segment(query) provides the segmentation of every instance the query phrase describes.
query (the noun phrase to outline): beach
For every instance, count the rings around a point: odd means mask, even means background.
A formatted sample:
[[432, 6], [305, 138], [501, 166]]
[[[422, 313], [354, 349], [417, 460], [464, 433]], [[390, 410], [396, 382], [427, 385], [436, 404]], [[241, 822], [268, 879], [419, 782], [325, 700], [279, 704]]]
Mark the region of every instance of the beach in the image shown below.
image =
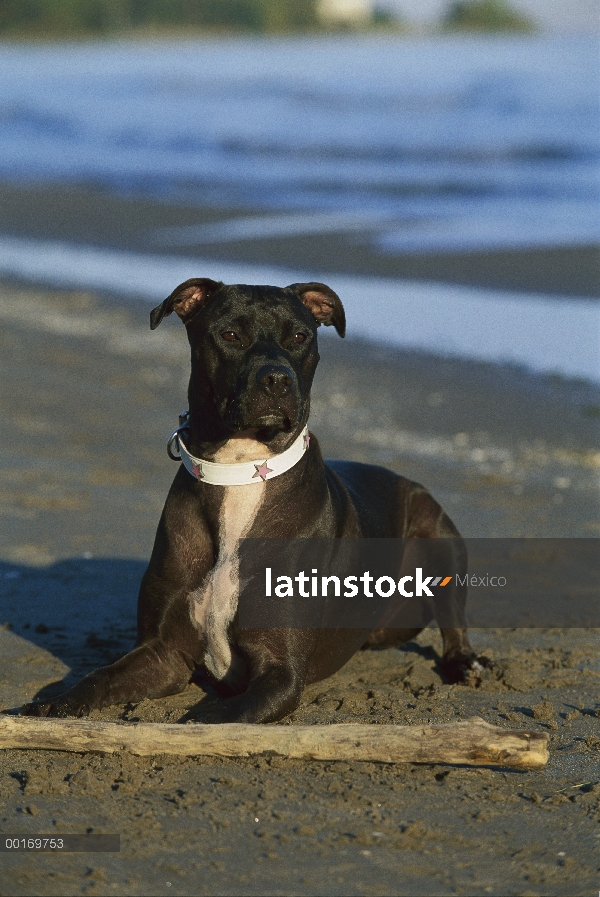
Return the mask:
[[256, 263], [290, 269], [308, 269], [318, 272], [435, 282], [562, 297], [597, 298], [600, 280], [600, 249], [594, 244], [450, 252], [380, 253], [373, 248], [361, 233], [316, 233], [312, 235], [274, 236], [269, 239], [239, 239], [205, 245], [202, 240], [182, 236], [180, 240], [167, 239], [170, 228], [199, 227], [254, 217], [258, 220], [264, 215], [258, 208], [239, 206], [220, 208], [195, 202], [161, 201], [154, 197], [128, 196], [84, 185], [62, 185], [0, 182], [0, 232], [30, 239], [48, 239], [69, 243], [82, 242], [97, 246], [135, 252], [156, 252], [193, 258], [208, 251], [211, 259], [246, 264]]
[[[432, 628], [402, 650], [362, 651], [333, 678], [307, 689], [300, 707], [283, 724], [445, 722], [477, 715], [499, 725], [549, 732], [551, 757], [547, 771], [533, 772], [429, 766], [287, 761], [269, 757], [245, 760], [137, 758], [124, 754], [100, 756], [37, 751], [6, 751], [1, 758], [2, 832], [120, 832], [121, 853], [26, 857], [4, 854], [3, 894], [439, 894], [579, 894], [596, 886], [597, 869], [595, 829], [599, 806], [597, 713], [599, 706], [598, 630], [475, 630], [473, 646], [496, 664], [478, 689], [445, 684], [436, 670], [442, 640]], [[150, 333], [147, 302], [5, 283], [0, 288], [2, 382], [2, 516], [0, 696], [5, 709], [60, 689], [129, 649], [134, 641], [136, 593], [175, 464], [166, 457], [165, 441], [185, 403], [188, 345], [177, 320]], [[380, 463], [428, 485], [466, 536], [598, 536], [597, 393], [589, 384], [533, 375], [525, 370], [390, 349], [323, 336], [310, 425], [327, 456]], [[203, 693], [192, 684], [181, 696], [94, 712], [93, 718], [176, 722]]]
[[[151, 333], [148, 312], [189, 276], [256, 284], [322, 281], [338, 292], [347, 312], [347, 338], [319, 330], [320, 361], [311, 398], [310, 428], [325, 456], [382, 465], [426, 486], [468, 539], [514, 539], [516, 563], [535, 537], [548, 543], [531, 550], [553, 596], [552, 562], [600, 536], [599, 239], [597, 208], [597, 48], [593, 35], [390, 36], [376, 34], [5, 44], [0, 62], [3, 155], [0, 161], [0, 668], [0, 709], [13, 714], [24, 702], [57, 695], [92, 670], [125, 654], [136, 641], [136, 597], [176, 465], [166, 454], [166, 442], [187, 402], [190, 346], [175, 314]], [[440, 672], [441, 636], [434, 626], [400, 649], [359, 651], [335, 676], [307, 688], [300, 704], [280, 725], [448, 723], [476, 716], [501, 727], [547, 733], [551, 760], [545, 770], [281, 759], [273, 755], [233, 759], [7, 750], [0, 753], [0, 828], [3, 835], [119, 833], [120, 853], [3, 854], [0, 895], [401, 895], [578, 895], [598, 890], [600, 676], [596, 572], [584, 583], [589, 607], [566, 588], [560, 628], [532, 618], [530, 580], [524, 579], [518, 603], [525, 627], [470, 628], [474, 650], [488, 662], [478, 687], [450, 684]], [[92, 712], [94, 720], [180, 722], [205, 693], [191, 682], [181, 695]]]
[[417, 253], [381, 250], [372, 216], [323, 211], [274, 213], [265, 208], [219, 207], [161, 200], [156, 197], [120, 195], [110, 189], [39, 184], [0, 187], [0, 276], [17, 281], [100, 292], [117, 298], [159, 303], [178, 283], [198, 274], [227, 282], [283, 284], [321, 280], [343, 296], [350, 338], [367, 339], [384, 346], [506, 364], [567, 378], [600, 382], [600, 310], [595, 295], [599, 254], [596, 244], [500, 247], [490, 250], [456, 249], [442, 256], [420, 248]]

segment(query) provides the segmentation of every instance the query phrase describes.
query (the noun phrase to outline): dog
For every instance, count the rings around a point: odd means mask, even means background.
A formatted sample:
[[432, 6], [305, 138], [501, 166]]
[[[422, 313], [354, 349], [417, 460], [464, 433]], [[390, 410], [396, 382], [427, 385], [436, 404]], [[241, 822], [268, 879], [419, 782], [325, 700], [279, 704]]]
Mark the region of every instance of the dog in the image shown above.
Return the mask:
[[448, 539], [450, 568], [466, 582], [466, 550], [451, 520], [424, 487], [380, 467], [349, 462], [324, 462], [316, 438], [307, 430], [312, 382], [319, 359], [316, 329], [332, 325], [342, 338], [345, 334], [345, 313], [338, 294], [322, 283], [297, 283], [286, 287], [229, 285], [206, 278], [193, 278], [179, 285], [163, 303], [151, 312], [151, 330], [174, 311], [185, 324], [191, 352], [188, 416], [172, 440], [179, 445], [182, 460], [164, 505], [149, 565], [143, 577], [138, 600], [138, 639], [132, 651], [112, 664], [92, 672], [56, 700], [23, 706], [23, 715], [80, 717], [105, 706], [163, 697], [181, 692], [195, 675], [204, 675], [221, 700], [199, 702], [186, 717], [195, 721], [263, 723], [279, 720], [297, 708], [304, 686], [334, 674], [362, 647], [399, 645], [411, 639], [435, 617], [440, 624], [443, 641], [442, 672], [455, 683], [479, 676], [482, 668], [469, 643], [464, 618], [466, 588], [454, 580], [444, 592], [444, 624], [433, 601], [419, 627], [404, 627], [392, 618], [372, 632], [357, 629], [243, 628], [239, 625], [237, 567], [239, 539], [246, 536], [266, 538], [334, 538]]

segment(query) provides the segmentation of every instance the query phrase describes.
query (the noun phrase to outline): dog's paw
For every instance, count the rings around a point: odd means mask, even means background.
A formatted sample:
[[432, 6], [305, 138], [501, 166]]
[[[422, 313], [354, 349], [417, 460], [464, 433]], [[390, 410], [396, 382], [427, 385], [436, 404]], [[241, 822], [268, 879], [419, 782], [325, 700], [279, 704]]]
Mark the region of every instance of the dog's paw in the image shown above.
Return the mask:
[[494, 665], [491, 660], [484, 656], [478, 656], [472, 654], [453, 657], [442, 661], [441, 666], [442, 671], [447, 680], [452, 684], [463, 684], [472, 687], [478, 687]]
[[84, 702], [72, 700], [58, 700], [51, 702], [33, 702], [23, 705], [20, 711], [20, 716], [26, 716], [60, 718], [73, 717], [80, 718], [88, 715], [90, 711], [89, 706]]
[[184, 715], [179, 721], [180, 723], [196, 725], [211, 724], [219, 724], [223, 722], [223, 711], [218, 707], [204, 707], [202, 708], [193, 708]]

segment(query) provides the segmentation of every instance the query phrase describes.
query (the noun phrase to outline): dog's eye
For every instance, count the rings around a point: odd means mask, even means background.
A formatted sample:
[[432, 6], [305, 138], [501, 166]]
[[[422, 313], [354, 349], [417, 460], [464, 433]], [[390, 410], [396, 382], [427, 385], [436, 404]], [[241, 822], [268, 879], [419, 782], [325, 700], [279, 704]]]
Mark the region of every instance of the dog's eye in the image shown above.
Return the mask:
[[237, 334], [233, 331], [227, 331], [222, 333], [222, 338], [227, 341], [232, 342], [237, 340], [238, 339]]
[[294, 335], [293, 340], [296, 343], [303, 343], [306, 339], [306, 335], [303, 333], [299, 332]]

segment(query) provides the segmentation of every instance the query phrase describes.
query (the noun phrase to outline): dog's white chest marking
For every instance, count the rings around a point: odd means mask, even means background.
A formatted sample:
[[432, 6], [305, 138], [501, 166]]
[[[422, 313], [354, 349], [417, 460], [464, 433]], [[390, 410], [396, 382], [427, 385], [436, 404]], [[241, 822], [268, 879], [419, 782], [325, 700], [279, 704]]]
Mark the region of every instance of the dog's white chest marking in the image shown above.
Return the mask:
[[[266, 485], [263, 481], [256, 484], [226, 487], [219, 518], [219, 533], [218, 556], [214, 567], [200, 589], [192, 594], [192, 612], [196, 625], [203, 631], [206, 641], [205, 666], [219, 680], [225, 679], [232, 665], [232, 655], [226, 632], [236, 613], [239, 594], [239, 560], [238, 556], [239, 540], [249, 532], [263, 499]], [[255, 442], [250, 449], [253, 453], [252, 457], [258, 457], [263, 446], [257, 450]], [[228, 457], [226, 463], [230, 461], [231, 452]]]

